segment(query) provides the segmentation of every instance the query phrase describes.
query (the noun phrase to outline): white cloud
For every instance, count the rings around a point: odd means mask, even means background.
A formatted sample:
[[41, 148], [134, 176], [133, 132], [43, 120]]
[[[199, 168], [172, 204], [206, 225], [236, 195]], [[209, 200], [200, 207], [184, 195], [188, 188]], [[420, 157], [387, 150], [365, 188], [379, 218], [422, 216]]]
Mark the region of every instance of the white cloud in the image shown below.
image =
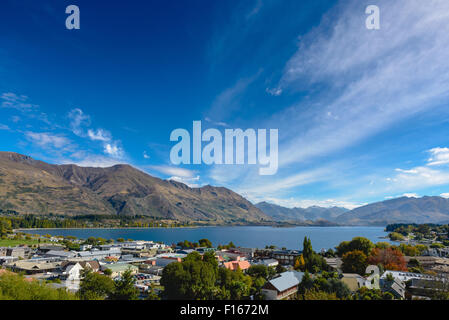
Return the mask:
[[[419, 0], [403, 0], [393, 1], [379, 0], [378, 4], [382, 9], [382, 30], [367, 30], [364, 21], [363, 9], [359, 1], [344, 1], [323, 19], [321, 25], [301, 39], [298, 50], [288, 62], [277, 89], [285, 91], [301, 91], [310, 93], [306, 102], [302, 101], [274, 116], [270, 123], [272, 127], [282, 125], [280, 130], [286, 141], [281, 145], [279, 158], [280, 166], [312, 159], [318, 156], [328, 155], [354, 145], [396, 123], [423, 111], [441, 106], [449, 97], [449, 60], [446, 55], [449, 50], [449, 24], [449, 2], [444, 0], [433, 0], [424, 6]], [[317, 92], [317, 87], [326, 89]], [[322, 116], [329, 114], [333, 117]]]
[[84, 127], [86, 127], [90, 125], [91, 121], [89, 116], [85, 114], [84, 113], [81, 109], [77, 108], [74, 108], [76, 109], [72, 109], [69, 113], [68, 116], [70, 120], [70, 125], [73, 132], [75, 134], [79, 136], [84, 137], [85, 135], [84, 131]]
[[429, 187], [434, 186], [444, 185], [449, 183], [449, 172], [441, 170], [438, 170], [424, 166], [420, 166], [409, 170], [395, 169], [399, 173], [393, 177], [388, 181], [390, 188], [399, 189], [413, 189]]
[[64, 160], [63, 163], [68, 164], [74, 164], [83, 167], [100, 167], [104, 168], [113, 166], [119, 164], [123, 164], [123, 161], [119, 161], [116, 159], [101, 156], [95, 155], [87, 155], [82, 158], [83, 159], [78, 161], [74, 161], [70, 159]]
[[178, 167], [164, 166], [147, 166], [147, 168], [155, 170], [164, 174], [169, 175], [174, 177], [187, 178], [191, 178], [195, 176], [195, 171], [190, 170]]
[[111, 156], [115, 158], [122, 158], [125, 154], [123, 149], [119, 145], [119, 141], [114, 141], [112, 136], [110, 132], [104, 129], [100, 128], [95, 130], [87, 127], [91, 126], [91, 120], [90, 116], [86, 114], [79, 108], [75, 108], [69, 112], [68, 116], [70, 120], [70, 126], [74, 134], [78, 136], [83, 138], [87, 138], [93, 141], [97, 141], [101, 142], [103, 147], [103, 151], [106, 155]]
[[[284, 191], [287, 195], [297, 187], [323, 181], [335, 184], [346, 183], [353, 189], [353, 199], [361, 199], [370, 196], [407, 192], [427, 187], [449, 183], [449, 173], [426, 166], [397, 170], [395, 175], [388, 178], [367, 172], [368, 168], [359, 174], [365, 176], [369, 174], [376, 182], [376, 186], [366, 184], [356, 187], [354, 182], [336, 180], [339, 174], [329, 170], [330, 165], [321, 163], [331, 157], [359, 144], [363, 141], [407, 119], [425, 112], [443, 110], [449, 100], [449, 60], [446, 55], [449, 50], [449, 2], [444, 0], [431, 0], [424, 6], [420, 0], [377, 0], [381, 9], [381, 30], [366, 30], [364, 7], [358, 0], [339, 2], [336, 8], [324, 16], [319, 26], [300, 38], [297, 52], [286, 62], [283, 74], [279, 82], [268, 89], [268, 93], [294, 97], [299, 91], [301, 99], [271, 117], [262, 127], [279, 128], [280, 137], [279, 154], [279, 170], [277, 175], [263, 180], [254, 175], [241, 180], [240, 189], [251, 197], [282, 197], [278, 193]], [[352, 159], [336, 169], [348, 172]], [[226, 179], [226, 173], [224, 169], [222, 174], [216, 176]], [[355, 172], [349, 179], [359, 180]], [[439, 158], [431, 157], [439, 161], [443, 160], [441, 152]]]
[[430, 152], [431, 156], [428, 160], [428, 164], [429, 166], [433, 166], [445, 164], [449, 163], [449, 148], [434, 148], [428, 151]]
[[248, 87], [259, 77], [262, 71], [260, 71], [250, 77], [239, 79], [232, 87], [228, 88], [219, 94], [215, 99], [208, 113], [208, 119], [221, 119], [216, 121], [216, 123], [222, 122], [220, 123], [227, 124], [223, 121], [227, 119], [236, 111], [239, 110], [240, 104], [240, 100], [242, 96], [245, 92]]
[[299, 207], [300, 208], [307, 208], [313, 206], [317, 206], [326, 208], [335, 207], [343, 207], [349, 209], [353, 209], [361, 206], [366, 204], [355, 203], [342, 200], [332, 199], [319, 200], [307, 199], [300, 199], [292, 198], [284, 199], [268, 197], [263, 200], [277, 205], [289, 208]]
[[29, 132], [31, 131], [25, 132], [26, 138], [41, 147], [45, 148], [68, 149], [71, 144], [70, 140], [63, 136], [45, 132], [40, 133], [36, 132]]
[[145, 159], [149, 159], [150, 157], [146, 152], [146, 151], [143, 152], [143, 156]]
[[267, 88], [266, 91], [268, 93], [271, 95], [276, 96], [280, 96], [282, 93], [282, 89], [278, 88], [271, 88], [273, 89]]
[[229, 126], [226, 122], [214, 121], [208, 117], [206, 117], [205, 120], [206, 121], [213, 124], [214, 125], [225, 127], [229, 127]]
[[439, 195], [444, 198], [448, 198], [449, 200], [449, 193], [443, 193]]
[[[420, 166], [409, 169], [402, 169], [398, 168], [394, 170], [398, 173], [395, 176], [386, 178], [390, 188], [400, 189], [415, 188], [420, 188], [445, 185], [445, 184], [449, 184], [449, 171], [445, 167], [436, 169], [436, 166], [449, 163], [449, 148], [434, 148], [427, 151], [432, 155], [427, 161], [426, 166]], [[402, 196], [420, 197], [415, 193], [406, 193]]]
[[200, 186], [200, 184], [196, 183], [200, 180], [200, 176], [198, 176], [190, 178], [174, 176], [171, 177], [166, 180], [171, 180], [183, 183], [185, 184], [191, 188], [199, 188]]
[[401, 196], [411, 198], [419, 198], [420, 196], [418, 194], [414, 193], [405, 193]]
[[325, 180], [329, 178], [329, 174], [331, 174], [331, 170], [326, 168], [319, 168], [306, 171], [291, 175], [285, 178], [279, 178], [274, 181], [267, 183], [257, 185], [250, 188], [246, 189], [248, 194], [268, 194], [277, 193], [280, 191], [308, 184], [314, 182], [321, 181]]
[[9, 126], [2, 124], [0, 124], [0, 130], [4, 130], [9, 131], [10, 130]]
[[94, 141], [101, 141], [106, 142], [111, 140], [111, 134], [107, 131], [102, 129], [98, 129], [95, 131], [91, 129], [89, 129], [87, 133], [89, 138]]
[[119, 158], [123, 156], [123, 151], [121, 148], [114, 144], [106, 143], [104, 146], [104, 152], [109, 155], [115, 158]]
[[23, 95], [18, 95], [14, 93], [8, 92], [10, 93], [3, 93], [0, 98], [2, 101], [1, 107], [6, 108], [11, 108], [16, 109], [22, 111], [26, 111], [37, 108], [39, 106], [29, 103], [28, 100], [29, 100], [27, 96]]

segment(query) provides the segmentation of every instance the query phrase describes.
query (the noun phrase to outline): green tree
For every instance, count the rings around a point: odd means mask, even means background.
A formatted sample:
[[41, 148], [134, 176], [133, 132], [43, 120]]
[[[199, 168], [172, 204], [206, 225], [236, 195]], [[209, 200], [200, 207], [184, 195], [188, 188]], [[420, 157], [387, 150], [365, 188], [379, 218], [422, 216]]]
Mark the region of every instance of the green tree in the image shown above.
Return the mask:
[[111, 300], [137, 300], [139, 295], [138, 289], [135, 286], [135, 279], [130, 268], [123, 273], [119, 279], [115, 281], [114, 288], [113, 292], [110, 297]]
[[343, 255], [342, 260], [343, 264], [342, 265], [343, 272], [348, 273], [356, 273], [362, 275], [364, 275], [367, 267], [368, 265], [367, 261], [367, 257], [364, 252], [363, 252], [359, 250], [355, 250], [346, 253]]
[[218, 262], [215, 256], [215, 252], [213, 251], [209, 251], [204, 254], [202, 259], [203, 259], [204, 262], [210, 264], [214, 269], [218, 268]]
[[228, 269], [224, 268], [219, 268], [218, 272], [217, 287], [217, 293], [216, 298], [221, 299], [230, 300], [239, 300], [249, 296], [253, 285], [253, 281], [251, 277], [243, 274], [243, 272], [239, 269], [236, 271], [232, 271]]
[[[316, 273], [324, 270], [325, 271], [329, 270], [329, 267], [323, 257], [313, 251], [311, 240], [305, 236], [303, 243], [303, 247], [302, 258], [300, 258], [298, 265], [301, 271], [306, 271]], [[302, 264], [302, 259], [304, 259], [304, 264]]]
[[402, 234], [395, 232], [391, 232], [389, 235], [390, 240], [393, 241], [399, 241], [404, 240], [404, 236]]
[[368, 239], [363, 237], [354, 237], [350, 242], [346, 241], [342, 242], [336, 247], [338, 256], [342, 257], [345, 253], [356, 250], [361, 251], [367, 256], [369, 256], [371, 252], [371, 250], [375, 247], [373, 243]]
[[80, 284], [80, 288], [78, 292], [80, 299], [87, 300], [102, 300], [108, 298], [114, 290], [114, 283], [112, 279], [107, 276], [92, 272], [88, 269], [89, 270], [83, 273], [83, 278]]
[[276, 273], [280, 274], [281, 273], [285, 272], [288, 270], [285, 267], [280, 264], [278, 264], [275, 269]]
[[194, 251], [190, 253], [183, 259], [185, 261], [198, 262], [202, 261], [202, 257], [201, 254], [196, 251]]
[[202, 247], [212, 248], [212, 244], [210, 240], [206, 239], [200, 239], [199, 242], [199, 246]]
[[109, 276], [113, 275], [112, 274], [112, 270], [108, 268], [103, 271], [104, 275]]
[[73, 300], [77, 299], [77, 296], [61, 288], [55, 289], [44, 283], [37, 281], [26, 281], [22, 275], [12, 274], [4, 274], [0, 276], [0, 300]]
[[260, 277], [266, 280], [268, 280], [270, 274], [269, 273], [268, 267], [264, 265], [253, 265], [247, 270], [247, 274], [254, 278], [258, 278]]
[[164, 268], [160, 282], [163, 287], [164, 285], [163, 297], [167, 299], [188, 300], [195, 300], [212, 299], [215, 293], [216, 271], [212, 264], [197, 259], [195, 255], [189, 254], [181, 263], [177, 262], [169, 264]]
[[151, 285], [148, 292], [147, 297], [146, 299], [149, 300], [160, 300], [160, 298], [158, 294], [156, 294], [154, 287]]

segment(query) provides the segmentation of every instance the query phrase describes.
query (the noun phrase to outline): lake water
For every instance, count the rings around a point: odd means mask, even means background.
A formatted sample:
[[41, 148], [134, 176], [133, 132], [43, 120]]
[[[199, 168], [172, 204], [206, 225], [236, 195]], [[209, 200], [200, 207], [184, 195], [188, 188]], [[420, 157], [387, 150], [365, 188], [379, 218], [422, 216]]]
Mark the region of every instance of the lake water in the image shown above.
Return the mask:
[[303, 237], [308, 236], [312, 241], [312, 245], [315, 251], [336, 247], [340, 242], [353, 239], [353, 237], [362, 236], [367, 238], [374, 242], [385, 241], [389, 241], [386, 239], [381, 239], [389, 234], [385, 232], [383, 227], [303, 227], [281, 228], [254, 226], [239, 226], [237, 227], [209, 227], [187, 228], [173, 228], [167, 229], [163, 228], [129, 229], [44, 229], [28, 230], [27, 232], [33, 234], [45, 234], [67, 236], [74, 236], [78, 238], [85, 239], [91, 236], [112, 239], [122, 238], [127, 239], [161, 241], [167, 244], [175, 243], [186, 240], [196, 243], [199, 239], [207, 238], [216, 246], [220, 244], [226, 244], [232, 241], [236, 246], [247, 247], [263, 248], [267, 245], [274, 245], [280, 248], [285, 247], [288, 249], [302, 249]]

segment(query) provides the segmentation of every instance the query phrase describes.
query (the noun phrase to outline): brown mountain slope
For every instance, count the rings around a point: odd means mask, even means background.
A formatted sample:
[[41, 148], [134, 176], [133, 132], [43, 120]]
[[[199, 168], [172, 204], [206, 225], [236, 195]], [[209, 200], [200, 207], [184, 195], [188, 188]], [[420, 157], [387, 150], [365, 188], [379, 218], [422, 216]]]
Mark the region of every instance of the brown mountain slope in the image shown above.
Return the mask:
[[357, 208], [338, 216], [335, 220], [338, 224], [353, 225], [385, 225], [393, 223], [416, 223], [420, 224], [425, 223], [448, 223], [449, 219], [449, 199], [436, 196], [431, 197], [426, 196], [421, 198], [414, 198], [402, 197], [374, 203]]
[[128, 165], [118, 165], [108, 168], [89, 168], [72, 165], [51, 165], [20, 154], [8, 152], [0, 152], [0, 209], [9, 209], [25, 214], [46, 214], [50, 213], [71, 215], [92, 214], [144, 215], [182, 220], [200, 220], [213, 221], [219, 223], [241, 220], [252, 222], [273, 220], [239, 195], [226, 188], [207, 186], [200, 188], [190, 188], [182, 183], [162, 180], [151, 176]]

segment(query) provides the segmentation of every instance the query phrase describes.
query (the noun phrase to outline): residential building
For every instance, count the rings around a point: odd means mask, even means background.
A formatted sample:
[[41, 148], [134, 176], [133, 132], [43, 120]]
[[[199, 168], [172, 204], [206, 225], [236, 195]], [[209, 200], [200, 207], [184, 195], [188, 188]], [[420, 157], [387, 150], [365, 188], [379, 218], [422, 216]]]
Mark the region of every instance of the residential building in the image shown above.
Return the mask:
[[432, 280], [438, 277], [435, 277], [430, 275], [418, 273], [414, 273], [401, 271], [394, 271], [388, 270], [384, 272], [380, 278], [381, 281], [385, 279], [386, 279], [387, 275], [390, 274], [395, 278], [397, 278], [402, 281], [406, 282], [413, 279], [423, 279]]
[[25, 258], [30, 254], [31, 250], [29, 247], [23, 246], [17, 246], [19, 247], [7, 248], [6, 251], [6, 256], [8, 256], [20, 258]]
[[37, 252], [39, 254], [44, 254], [50, 251], [63, 251], [64, 249], [64, 247], [60, 245], [55, 245], [41, 244], [43, 245], [39, 245]]
[[285, 265], [294, 265], [296, 258], [300, 256], [302, 252], [295, 250], [278, 250], [272, 252], [272, 258], [276, 259], [280, 264]]
[[23, 260], [15, 261], [6, 266], [15, 272], [24, 272], [27, 274], [35, 274], [53, 272], [57, 272], [61, 270], [61, 266], [62, 262], [35, 261], [31, 259], [27, 260]]
[[352, 292], [354, 292], [365, 286], [367, 281], [366, 279], [358, 274], [354, 273], [343, 273], [342, 276], [341, 281], [346, 284], [351, 291]]
[[250, 268], [251, 266], [251, 264], [246, 260], [240, 260], [236, 261], [224, 262], [223, 265], [226, 268], [230, 270], [235, 271], [239, 269], [243, 271], [244, 271]]
[[434, 296], [438, 291], [445, 290], [449, 290], [449, 285], [441, 281], [425, 279], [411, 279], [407, 287], [407, 292], [414, 296], [426, 297], [430, 298]]
[[380, 285], [381, 287], [382, 292], [390, 292], [397, 299], [404, 299], [405, 297], [406, 287], [405, 282], [401, 280], [395, 277], [393, 281], [388, 281], [385, 279], [381, 279]]
[[81, 275], [83, 268], [80, 263], [76, 263], [74, 264], [70, 264], [66, 266], [62, 273], [61, 278], [61, 279], [71, 281], [79, 280], [81, 279]]
[[324, 258], [326, 262], [330, 267], [336, 271], [341, 270], [342, 265], [342, 261], [341, 258]]
[[75, 257], [77, 255], [76, 253], [71, 251], [55, 250], [49, 250], [42, 256], [47, 257], [54, 257], [62, 259], [67, 259]]
[[277, 300], [286, 299], [293, 295], [297, 293], [299, 283], [300, 283], [304, 274], [303, 272], [292, 271], [288, 271], [280, 274], [277, 278], [270, 280], [262, 287], [261, 291], [264, 296], [266, 300]]
[[103, 259], [107, 257], [115, 257], [119, 258], [121, 255], [121, 249], [117, 247], [113, 247], [107, 250], [100, 250], [82, 251], [77, 253], [77, 257], [79, 257], [86, 260], [99, 260]]
[[276, 259], [262, 259], [264, 260], [260, 260], [253, 262], [252, 263], [252, 264], [257, 265], [264, 265], [268, 267], [275, 267], [280, 264], [279, 263]]
[[103, 265], [102, 268], [103, 272], [106, 269], [110, 269], [112, 273], [111, 272], [111, 277], [114, 278], [121, 276], [124, 272], [130, 269], [132, 274], [136, 274], [138, 271], [138, 267], [135, 266], [130, 264], [122, 263], [114, 263], [116, 264], [111, 264]]

